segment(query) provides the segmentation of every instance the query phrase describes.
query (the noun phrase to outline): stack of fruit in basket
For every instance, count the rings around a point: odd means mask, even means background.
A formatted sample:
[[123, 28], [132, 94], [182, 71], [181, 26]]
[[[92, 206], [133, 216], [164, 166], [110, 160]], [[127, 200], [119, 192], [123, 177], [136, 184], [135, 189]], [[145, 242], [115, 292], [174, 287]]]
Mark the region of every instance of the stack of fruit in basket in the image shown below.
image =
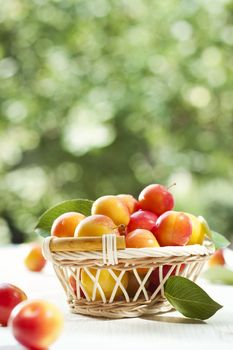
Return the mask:
[[[81, 237], [100, 236], [104, 234], [114, 233], [117, 235], [125, 235], [126, 248], [152, 248], [164, 246], [181, 246], [193, 244], [202, 244], [206, 231], [206, 225], [198, 218], [191, 214], [182, 212], [174, 211], [174, 199], [172, 194], [167, 187], [157, 184], [151, 184], [143, 189], [137, 200], [130, 194], [110, 195], [103, 196], [94, 201], [91, 210], [91, 215], [86, 217], [82, 214], [77, 212], [68, 212], [57, 217], [52, 226], [51, 235], [58, 237]], [[115, 282], [109, 271], [104, 269], [100, 271], [99, 282], [107, 299], [111, 295]], [[138, 287], [138, 283], [133, 273], [129, 272], [124, 274], [121, 282], [130, 295], [134, 295], [135, 291]], [[86, 272], [82, 269], [81, 274], [81, 282], [90, 297], [91, 296], [94, 284]], [[158, 269], [154, 269], [147, 284], [147, 289], [153, 291], [159, 283]], [[149, 269], [143, 268], [138, 268], [137, 271], [140, 276], [144, 276]], [[76, 282], [73, 276], [70, 276], [70, 284], [76, 293]], [[95, 268], [90, 268], [91, 275], [95, 276], [96, 272]], [[163, 272], [165, 275], [170, 265], [164, 266]], [[117, 297], [122, 294], [120, 287], [116, 294]], [[96, 300], [102, 299], [97, 290]], [[121, 271], [114, 270], [117, 277]]]

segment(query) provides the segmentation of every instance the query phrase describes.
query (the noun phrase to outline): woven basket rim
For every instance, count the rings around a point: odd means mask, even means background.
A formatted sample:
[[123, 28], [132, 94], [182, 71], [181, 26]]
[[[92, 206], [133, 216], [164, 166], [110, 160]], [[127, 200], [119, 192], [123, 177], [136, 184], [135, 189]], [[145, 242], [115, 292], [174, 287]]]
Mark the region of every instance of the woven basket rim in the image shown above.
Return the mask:
[[[128, 248], [121, 250], [117, 250], [116, 254], [119, 260], [124, 259], [131, 259], [154, 258], [160, 258], [197, 256], [207, 256], [213, 254], [215, 249], [211, 241], [207, 240], [209, 241], [205, 241], [205, 244], [200, 244], [181, 246], [170, 246], [150, 248]], [[65, 258], [71, 260], [84, 260], [91, 259], [96, 260], [102, 259], [103, 253], [100, 251], [86, 251], [82, 252], [78, 251], [66, 251], [54, 252], [50, 251], [50, 254], [59, 259], [63, 259]], [[48, 258], [48, 254], [45, 254], [47, 258]]]

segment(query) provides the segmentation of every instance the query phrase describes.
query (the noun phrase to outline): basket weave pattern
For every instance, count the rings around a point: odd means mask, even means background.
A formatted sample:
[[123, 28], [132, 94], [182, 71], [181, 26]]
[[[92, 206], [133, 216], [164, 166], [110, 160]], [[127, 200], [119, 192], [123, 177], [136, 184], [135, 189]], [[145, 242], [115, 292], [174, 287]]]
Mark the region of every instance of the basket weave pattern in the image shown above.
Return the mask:
[[[45, 257], [53, 263], [54, 270], [64, 289], [71, 312], [95, 316], [112, 318], [137, 317], [146, 314], [155, 314], [169, 311], [173, 308], [167, 301], [164, 294], [164, 285], [169, 276], [174, 275], [179, 275], [188, 278], [193, 281], [198, 277], [207, 259], [212, 255], [214, 250], [211, 245], [193, 245], [181, 247], [139, 248], [141, 249], [130, 248], [116, 251], [116, 237], [114, 234], [102, 235], [102, 252], [96, 251], [85, 252], [67, 251], [51, 252], [50, 247], [51, 236], [45, 240], [43, 249]], [[110, 296], [106, 297], [99, 281], [100, 272], [104, 269], [110, 273], [115, 285]], [[133, 275], [136, 282], [136, 287], [133, 295], [127, 291], [122, 280], [127, 270]], [[93, 283], [92, 296], [88, 293], [81, 281], [81, 271], [83, 269]], [[157, 268], [159, 279], [158, 285], [152, 290], [147, 288], [151, 274]], [[71, 275], [76, 285], [75, 291], [71, 285], [70, 281]], [[144, 275], [138, 273], [139, 268], [147, 269]], [[94, 268], [95, 273], [91, 274]]]

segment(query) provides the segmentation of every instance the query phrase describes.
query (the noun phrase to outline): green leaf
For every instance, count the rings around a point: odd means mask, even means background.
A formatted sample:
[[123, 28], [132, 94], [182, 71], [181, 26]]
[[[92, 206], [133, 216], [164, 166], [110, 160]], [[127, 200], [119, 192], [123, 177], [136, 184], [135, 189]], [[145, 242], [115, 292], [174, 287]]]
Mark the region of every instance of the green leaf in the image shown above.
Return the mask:
[[218, 283], [230, 285], [233, 285], [233, 271], [222, 266], [213, 266], [215, 267], [210, 267], [203, 275], [203, 277], [213, 283]]
[[64, 213], [73, 211], [74, 212], [78, 212], [86, 216], [92, 215], [91, 214], [91, 209], [93, 202], [93, 201], [85, 199], [74, 199], [72, 200], [68, 200], [60, 203], [53, 207], [49, 209], [40, 217], [38, 222], [35, 228], [36, 232], [42, 236], [45, 237], [49, 236], [51, 233], [51, 228], [54, 220], [59, 216]]
[[208, 294], [201, 288], [196, 284], [188, 279], [180, 276], [172, 276], [166, 281], [164, 291], [167, 299], [173, 307], [185, 316], [190, 318], [204, 320], [209, 318], [217, 312], [222, 306], [210, 298]]
[[212, 240], [215, 246], [216, 250], [225, 248], [230, 245], [230, 241], [222, 235], [220, 233], [213, 231], [211, 231]]
[[219, 233], [212, 230], [210, 228], [207, 222], [202, 216], [198, 216], [198, 219], [203, 226], [205, 231], [205, 234], [211, 239], [214, 244], [216, 250], [225, 248], [230, 245], [230, 244], [229, 240]]

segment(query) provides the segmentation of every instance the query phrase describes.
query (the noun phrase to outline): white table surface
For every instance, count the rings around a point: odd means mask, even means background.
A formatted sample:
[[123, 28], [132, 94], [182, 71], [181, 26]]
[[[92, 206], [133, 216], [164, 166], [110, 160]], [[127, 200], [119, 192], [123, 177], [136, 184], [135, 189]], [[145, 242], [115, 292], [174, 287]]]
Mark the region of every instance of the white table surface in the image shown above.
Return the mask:
[[[27, 271], [23, 264], [23, 258], [25, 251], [25, 246], [7, 246], [0, 248], [0, 281], [14, 284], [24, 290], [30, 299], [45, 299], [52, 302], [57, 305], [64, 314], [65, 320], [65, 326], [63, 332], [58, 340], [50, 349], [53, 350], [67, 350], [116, 349], [139, 350], [150, 349], [186, 349], [190, 350], [213, 349], [223, 350], [228, 349], [233, 349], [233, 286], [213, 285], [209, 284], [202, 280], [197, 281], [206, 291], [210, 296], [224, 306], [221, 310], [217, 312], [214, 316], [205, 322], [191, 321], [185, 318], [181, 315], [175, 312], [159, 316], [129, 319], [111, 320], [106, 320], [71, 314], [66, 303], [65, 295], [49, 263], [43, 271], [44, 272], [36, 273]], [[0, 327], [0, 350], [23, 350], [24, 348], [17, 344], [11, 333], [10, 328]]]

